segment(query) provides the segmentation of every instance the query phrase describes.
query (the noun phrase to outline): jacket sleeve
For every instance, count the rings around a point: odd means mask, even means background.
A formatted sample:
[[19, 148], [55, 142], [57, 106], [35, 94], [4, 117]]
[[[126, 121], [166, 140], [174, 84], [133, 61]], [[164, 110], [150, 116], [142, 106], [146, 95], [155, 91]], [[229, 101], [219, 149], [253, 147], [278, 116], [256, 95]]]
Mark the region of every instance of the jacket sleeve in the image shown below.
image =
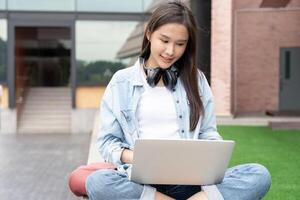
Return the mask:
[[119, 122], [114, 111], [118, 105], [118, 103], [115, 103], [113, 98], [114, 96], [113, 89], [110, 83], [106, 89], [103, 96], [100, 108], [100, 128], [98, 133], [97, 146], [103, 158], [106, 162], [110, 162], [116, 165], [122, 164], [121, 159], [121, 155], [124, 148], [129, 148], [129, 146], [126, 142], [124, 138], [124, 134]]
[[204, 111], [202, 116], [200, 130], [199, 139], [220, 140], [222, 140], [222, 138], [217, 131], [216, 118], [214, 111], [214, 105], [213, 96], [209, 85], [205, 76], [202, 72], [199, 73], [200, 85], [199, 83], [200, 89], [200, 95], [202, 100]]

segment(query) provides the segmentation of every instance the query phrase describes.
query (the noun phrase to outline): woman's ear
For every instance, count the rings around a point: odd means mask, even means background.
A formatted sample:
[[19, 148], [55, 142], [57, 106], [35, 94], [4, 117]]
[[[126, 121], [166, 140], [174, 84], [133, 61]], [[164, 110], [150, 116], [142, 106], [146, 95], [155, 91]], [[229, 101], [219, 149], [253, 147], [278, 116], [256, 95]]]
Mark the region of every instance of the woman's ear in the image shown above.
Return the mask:
[[147, 30], [146, 36], [149, 42], [152, 40], [150, 40], [151, 36], [151, 33], [148, 31]]

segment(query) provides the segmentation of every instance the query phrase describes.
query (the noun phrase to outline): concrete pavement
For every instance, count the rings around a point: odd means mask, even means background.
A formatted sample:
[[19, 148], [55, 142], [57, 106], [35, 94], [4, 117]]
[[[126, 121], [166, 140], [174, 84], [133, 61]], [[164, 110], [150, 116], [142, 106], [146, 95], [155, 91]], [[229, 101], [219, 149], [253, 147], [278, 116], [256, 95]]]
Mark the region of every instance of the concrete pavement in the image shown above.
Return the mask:
[[70, 200], [81, 199], [75, 197], [70, 191], [68, 187], [68, 174], [78, 166], [86, 163], [88, 155], [90, 140], [90, 135], [53, 134], [29, 134], [24, 135], [18, 134], [2, 134], [0, 137], [0, 199], [11, 200]]

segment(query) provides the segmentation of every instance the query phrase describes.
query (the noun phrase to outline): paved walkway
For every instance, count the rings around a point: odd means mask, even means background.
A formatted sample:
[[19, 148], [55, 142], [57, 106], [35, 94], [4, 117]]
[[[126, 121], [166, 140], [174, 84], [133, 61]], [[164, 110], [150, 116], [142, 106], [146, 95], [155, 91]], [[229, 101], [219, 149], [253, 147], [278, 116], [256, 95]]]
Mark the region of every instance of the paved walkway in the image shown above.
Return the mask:
[[[68, 174], [79, 165], [86, 164], [88, 157], [90, 141], [90, 135], [52, 134], [42, 135], [28, 134], [24, 135], [18, 134], [13, 135], [0, 135], [0, 199], [7, 200], [72, 200], [81, 199], [76, 197], [69, 191], [68, 184]], [[270, 121], [287, 122], [300, 122], [300, 117], [270, 117], [266, 116], [258, 117], [248, 117], [235, 118], [227, 117], [217, 117], [218, 125], [224, 124], [237, 125], [268, 125]], [[89, 162], [99, 160], [99, 156], [92, 157], [91, 154], [99, 155], [93, 149], [93, 142], [91, 145], [91, 150], [89, 158]]]
[[44, 135], [22, 135], [0, 135], [0, 199], [7, 200], [70, 200], [81, 199], [76, 197], [69, 191], [68, 184], [68, 174], [79, 165], [86, 164], [90, 141], [90, 135], [52, 134]]

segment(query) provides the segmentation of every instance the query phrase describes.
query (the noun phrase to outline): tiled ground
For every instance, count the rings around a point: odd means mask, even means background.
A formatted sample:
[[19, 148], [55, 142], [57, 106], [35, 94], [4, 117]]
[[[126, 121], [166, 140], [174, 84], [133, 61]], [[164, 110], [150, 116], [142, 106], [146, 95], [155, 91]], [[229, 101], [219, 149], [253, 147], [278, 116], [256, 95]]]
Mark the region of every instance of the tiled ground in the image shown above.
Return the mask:
[[86, 163], [88, 154], [90, 139], [90, 135], [53, 134], [43, 135], [33, 135], [0, 135], [0, 199], [7, 200], [70, 200], [81, 199], [76, 197], [69, 191], [68, 184], [68, 176], [70, 172], [78, 166]]

